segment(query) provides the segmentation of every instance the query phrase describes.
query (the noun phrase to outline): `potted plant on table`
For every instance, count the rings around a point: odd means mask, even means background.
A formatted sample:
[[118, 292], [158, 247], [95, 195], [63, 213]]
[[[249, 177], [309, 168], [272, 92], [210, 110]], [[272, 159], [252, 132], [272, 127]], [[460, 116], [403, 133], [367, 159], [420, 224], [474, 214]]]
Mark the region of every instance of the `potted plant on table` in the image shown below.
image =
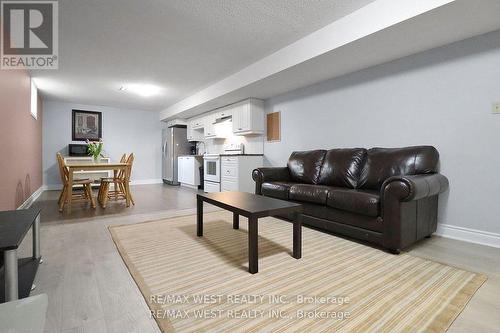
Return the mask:
[[96, 142], [92, 142], [88, 140], [87, 141], [87, 151], [89, 155], [93, 157], [95, 163], [99, 163], [101, 157], [105, 157], [102, 155], [103, 147], [103, 143], [102, 139], [98, 139], [100, 140]]

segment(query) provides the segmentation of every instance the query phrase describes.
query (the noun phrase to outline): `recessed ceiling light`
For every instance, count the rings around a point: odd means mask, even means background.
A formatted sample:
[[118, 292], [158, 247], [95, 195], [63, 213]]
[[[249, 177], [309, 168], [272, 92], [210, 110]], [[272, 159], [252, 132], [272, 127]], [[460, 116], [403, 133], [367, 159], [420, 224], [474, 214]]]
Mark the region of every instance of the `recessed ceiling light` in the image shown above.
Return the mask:
[[126, 84], [128, 85], [121, 86], [118, 91], [129, 91], [139, 95], [143, 97], [148, 97], [156, 95], [160, 93], [161, 92], [161, 88], [157, 86], [150, 84]]

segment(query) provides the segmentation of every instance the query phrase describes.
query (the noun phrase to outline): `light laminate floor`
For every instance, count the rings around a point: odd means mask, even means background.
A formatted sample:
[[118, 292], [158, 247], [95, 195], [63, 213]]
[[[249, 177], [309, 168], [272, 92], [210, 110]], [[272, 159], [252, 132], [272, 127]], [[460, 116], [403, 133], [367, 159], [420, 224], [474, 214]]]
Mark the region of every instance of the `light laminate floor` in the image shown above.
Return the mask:
[[[35, 204], [43, 208], [41, 233], [42, 253], [45, 262], [40, 266], [35, 283], [37, 287], [33, 294], [48, 293], [49, 305], [45, 331], [50, 333], [85, 332], [100, 333], [159, 332], [157, 325], [149, 316], [149, 310], [114, 245], [107, 229], [108, 225], [133, 223], [161, 218], [195, 213], [195, 191], [163, 185], [143, 185], [132, 187], [137, 205], [127, 209], [120, 203], [111, 203], [105, 211], [99, 209], [92, 211], [83, 204], [74, 207], [71, 215], [57, 212], [57, 191], [49, 191], [42, 194]], [[451, 327], [449, 332], [500, 332], [500, 249], [492, 248], [439, 237], [434, 237], [420, 243], [410, 250], [410, 254], [487, 274], [489, 278]], [[30, 255], [31, 241], [28, 235], [21, 248], [21, 254]]]

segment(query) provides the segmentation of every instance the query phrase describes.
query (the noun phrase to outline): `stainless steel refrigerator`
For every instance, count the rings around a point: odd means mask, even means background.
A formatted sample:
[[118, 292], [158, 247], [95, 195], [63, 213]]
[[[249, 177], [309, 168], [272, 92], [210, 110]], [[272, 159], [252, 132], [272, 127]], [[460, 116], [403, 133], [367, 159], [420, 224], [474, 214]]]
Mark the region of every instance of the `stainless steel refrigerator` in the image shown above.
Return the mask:
[[187, 131], [185, 125], [175, 125], [175, 126], [164, 129], [162, 133], [162, 176], [164, 183], [172, 185], [179, 185], [178, 178], [178, 156], [186, 155], [190, 155], [190, 146], [191, 146], [187, 140]]

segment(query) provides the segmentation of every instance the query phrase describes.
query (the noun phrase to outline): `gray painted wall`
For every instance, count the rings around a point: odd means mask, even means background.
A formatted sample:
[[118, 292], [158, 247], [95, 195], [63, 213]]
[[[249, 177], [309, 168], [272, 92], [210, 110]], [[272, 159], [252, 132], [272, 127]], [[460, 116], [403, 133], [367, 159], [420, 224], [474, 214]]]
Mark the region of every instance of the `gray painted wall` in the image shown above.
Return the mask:
[[440, 198], [440, 223], [496, 233], [500, 232], [500, 114], [492, 114], [492, 103], [500, 101], [500, 31], [497, 31], [361, 71], [270, 99], [266, 101], [266, 112], [281, 111], [282, 131], [282, 142], [265, 143], [264, 151], [267, 163], [271, 165], [284, 165], [291, 151], [321, 148], [348, 147], [395, 147], [426, 144], [433, 145], [439, 150], [441, 158], [441, 172], [450, 179], [450, 191]]
[[71, 123], [72, 109], [76, 109], [92, 111], [99, 111], [103, 113], [103, 132], [104, 147], [106, 154], [111, 157], [113, 161], [117, 161], [123, 153], [133, 152], [135, 157], [132, 175], [132, 180], [138, 182], [146, 182], [159, 181], [161, 177], [161, 131], [162, 125], [158, 119], [158, 113], [147, 111], [120, 109], [107, 107], [66, 103], [49, 101], [44, 101], [43, 131], [43, 177], [44, 185], [49, 186], [60, 185], [60, 178], [56, 162], [56, 152], [67, 154], [67, 146], [71, 141]]

